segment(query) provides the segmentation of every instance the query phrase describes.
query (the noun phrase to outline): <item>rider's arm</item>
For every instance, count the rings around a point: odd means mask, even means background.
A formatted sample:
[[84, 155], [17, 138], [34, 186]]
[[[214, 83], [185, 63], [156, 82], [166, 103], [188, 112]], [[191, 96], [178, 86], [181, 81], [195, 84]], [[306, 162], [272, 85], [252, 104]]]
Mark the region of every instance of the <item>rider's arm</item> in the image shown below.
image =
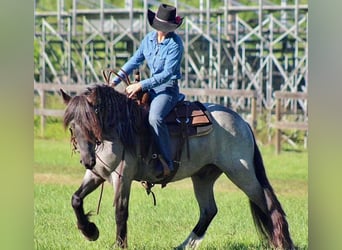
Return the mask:
[[[144, 38], [139, 47], [130, 59], [124, 64], [122, 68], [124, 71], [124, 72], [121, 69], [118, 73], [118, 75], [123, 79], [125, 79], [125, 72], [129, 75], [133, 72], [134, 69], [139, 68], [140, 65], [145, 59], [143, 52], [144, 48], [144, 42], [145, 38]], [[113, 84], [116, 85], [121, 82], [121, 80], [117, 75], [113, 80]]]

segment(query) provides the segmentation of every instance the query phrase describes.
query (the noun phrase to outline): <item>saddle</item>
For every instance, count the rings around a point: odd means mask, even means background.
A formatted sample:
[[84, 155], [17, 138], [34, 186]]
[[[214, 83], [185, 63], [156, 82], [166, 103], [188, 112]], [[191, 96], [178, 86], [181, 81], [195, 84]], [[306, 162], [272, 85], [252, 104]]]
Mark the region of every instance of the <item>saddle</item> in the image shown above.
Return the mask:
[[212, 129], [212, 124], [210, 115], [203, 104], [197, 101], [192, 102], [188, 101], [179, 101], [176, 105], [166, 118], [165, 121], [167, 125], [169, 130], [170, 136], [178, 137], [179, 150], [176, 154], [175, 160], [178, 162], [180, 161], [182, 150], [184, 143], [186, 144], [187, 154], [188, 159], [190, 159], [189, 137], [206, 135], [210, 133]]
[[[172, 180], [177, 171], [181, 164], [180, 159], [181, 159], [184, 143], [186, 146], [187, 156], [190, 160], [190, 154], [189, 137], [202, 136], [209, 134], [212, 131], [213, 127], [210, 115], [203, 104], [197, 101], [192, 102], [183, 100], [178, 102], [165, 119], [165, 121], [168, 127], [170, 136], [176, 138], [178, 146], [173, 159], [175, 171], [170, 175], [169, 175], [159, 182], [164, 188], [168, 182]], [[150, 144], [148, 139], [141, 142], [141, 155], [147, 155], [149, 146], [148, 145]], [[145, 182], [148, 184], [145, 188], [148, 194], [151, 193], [151, 183]], [[148, 106], [145, 106], [145, 112], [146, 118], [148, 115]], [[152, 152], [154, 149], [155, 145], [152, 145]], [[166, 167], [167, 168], [163, 163], [164, 171]], [[162, 158], [161, 160], [158, 156], [157, 158], [162, 162]]]
[[[171, 137], [177, 137], [178, 149], [173, 160], [175, 164], [174, 165], [175, 170], [172, 174], [167, 176], [163, 179], [155, 183], [151, 183], [147, 181], [143, 181], [141, 182], [148, 195], [152, 193], [155, 206], [156, 204], [155, 196], [151, 189], [156, 184], [161, 184], [163, 189], [173, 178], [181, 164], [180, 160], [184, 144], [186, 144], [188, 160], [190, 157], [189, 137], [199, 136], [203, 136], [208, 134], [212, 131], [213, 127], [210, 114], [202, 103], [195, 101], [193, 102], [181, 100], [176, 105], [171, 111], [165, 119]], [[139, 99], [140, 101], [139, 105], [143, 106], [146, 112], [145, 115], [148, 116], [149, 107], [147, 102], [148, 98], [148, 93], [142, 93]], [[149, 141], [147, 140], [141, 142], [141, 155], [147, 155], [149, 146], [148, 147]], [[166, 166], [163, 166], [165, 171]]]
[[188, 101], [179, 101], [175, 107], [169, 114], [166, 118], [165, 121], [169, 129], [170, 136], [180, 136], [184, 137], [199, 136], [205, 135], [209, 133], [212, 129], [212, 124], [210, 116], [208, 112], [203, 104], [197, 101], [192, 102]]
[[[184, 95], [171, 111], [165, 119], [165, 123], [167, 124], [170, 136], [176, 138], [178, 145], [178, 152], [176, 152], [175, 161], [179, 162], [184, 144], [186, 144], [187, 150], [187, 156], [189, 160], [190, 158], [189, 137], [202, 136], [209, 134], [212, 130], [212, 124], [211, 117], [209, 113], [203, 104], [197, 101], [192, 102], [188, 101], [184, 101]], [[138, 104], [144, 106], [145, 112], [145, 120], [147, 120], [149, 110], [149, 106], [146, 102], [145, 104]], [[146, 145], [142, 145], [143, 150], [142, 155], [148, 151], [148, 146]], [[147, 92], [142, 95], [146, 96]]]

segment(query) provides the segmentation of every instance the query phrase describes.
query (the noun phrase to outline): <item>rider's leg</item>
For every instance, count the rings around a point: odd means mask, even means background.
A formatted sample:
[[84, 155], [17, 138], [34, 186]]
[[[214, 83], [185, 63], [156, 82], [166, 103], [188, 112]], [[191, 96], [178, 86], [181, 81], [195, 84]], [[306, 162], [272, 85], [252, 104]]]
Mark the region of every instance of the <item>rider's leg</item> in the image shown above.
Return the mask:
[[168, 166], [171, 172], [173, 169], [173, 163], [172, 159], [170, 142], [170, 138], [167, 126], [164, 121], [165, 116], [166, 117], [176, 104], [178, 100], [178, 93], [174, 93], [167, 90], [157, 94], [153, 99], [150, 106], [149, 118], [149, 122], [151, 126], [154, 139], [155, 143]]

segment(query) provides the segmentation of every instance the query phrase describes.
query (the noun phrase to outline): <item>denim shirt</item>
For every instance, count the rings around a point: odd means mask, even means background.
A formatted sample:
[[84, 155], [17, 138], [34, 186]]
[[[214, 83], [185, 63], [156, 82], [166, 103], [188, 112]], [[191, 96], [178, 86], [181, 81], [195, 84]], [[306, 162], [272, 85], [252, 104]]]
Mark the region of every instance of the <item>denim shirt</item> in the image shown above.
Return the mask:
[[[163, 91], [168, 87], [175, 87], [176, 84], [178, 89], [177, 81], [173, 81], [181, 78], [181, 72], [180, 68], [184, 49], [181, 38], [174, 32], [169, 33], [162, 43], [157, 42], [157, 31], [152, 31], [145, 36], [137, 50], [131, 58], [126, 62], [122, 68], [127, 74], [131, 74], [133, 70], [137, 68], [146, 60], [148, 66], [150, 70], [150, 78], [144, 79], [140, 82], [142, 86], [142, 91], [153, 89], [157, 92]], [[115, 77], [113, 82], [117, 85], [120, 81], [120, 78]], [[123, 76], [121, 70], [118, 75]]]

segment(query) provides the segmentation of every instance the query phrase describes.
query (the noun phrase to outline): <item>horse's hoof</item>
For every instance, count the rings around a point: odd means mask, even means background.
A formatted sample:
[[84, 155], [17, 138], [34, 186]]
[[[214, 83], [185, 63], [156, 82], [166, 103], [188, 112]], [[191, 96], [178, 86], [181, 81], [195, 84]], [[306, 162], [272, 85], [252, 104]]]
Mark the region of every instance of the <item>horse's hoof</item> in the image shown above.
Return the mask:
[[80, 230], [87, 240], [92, 241], [96, 241], [98, 239], [99, 235], [99, 231], [95, 224], [91, 222], [85, 227], [81, 228], [79, 227]]
[[125, 241], [117, 240], [114, 245], [115, 248], [120, 248], [124, 249], [128, 248], [128, 246], [127, 241]]

